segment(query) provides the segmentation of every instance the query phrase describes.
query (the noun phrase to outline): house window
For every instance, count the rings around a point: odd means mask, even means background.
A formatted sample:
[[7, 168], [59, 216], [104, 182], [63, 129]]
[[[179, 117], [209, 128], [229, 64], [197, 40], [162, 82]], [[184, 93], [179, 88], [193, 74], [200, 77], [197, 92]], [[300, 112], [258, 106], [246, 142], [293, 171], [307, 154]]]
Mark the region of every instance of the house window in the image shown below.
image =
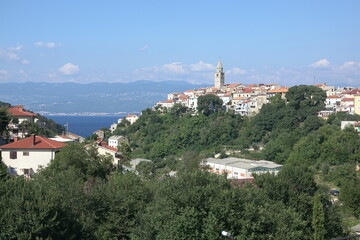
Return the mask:
[[17, 152], [15, 151], [11, 151], [10, 154], [10, 159], [17, 159]]
[[23, 152], [23, 156], [29, 156], [29, 152]]

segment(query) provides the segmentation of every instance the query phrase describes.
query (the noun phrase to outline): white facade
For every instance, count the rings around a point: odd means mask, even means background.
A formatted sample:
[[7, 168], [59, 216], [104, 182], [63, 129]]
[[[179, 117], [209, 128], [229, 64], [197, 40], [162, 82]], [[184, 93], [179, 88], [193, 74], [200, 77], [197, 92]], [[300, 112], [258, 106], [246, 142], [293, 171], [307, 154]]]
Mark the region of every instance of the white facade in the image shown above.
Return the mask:
[[128, 143], [128, 139], [126, 137], [122, 136], [111, 136], [108, 140], [108, 144], [110, 147], [117, 148], [120, 144], [124, 142]]
[[262, 160], [258, 161], [254, 160], [243, 159], [230, 157], [231, 158], [221, 159], [209, 158], [205, 159], [206, 165], [210, 168], [209, 171], [221, 175], [227, 174], [227, 179], [242, 179], [253, 178], [253, 174], [270, 173], [277, 174], [280, 169], [283, 166], [270, 161]]
[[139, 117], [136, 115], [128, 115], [124, 118], [130, 122], [130, 124], [131, 124], [135, 123], [138, 119]]
[[2, 160], [9, 169], [11, 173], [19, 175], [26, 175], [31, 176], [35, 173], [42, 167], [46, 167], [55, 157], [56, 150], [52, 149], [3, 149], [1, 153]]
[[112, 133], [113, 132], [116, 130], [118, 124], [114, 123], [112, 124], [111, 124], [109, 129]]

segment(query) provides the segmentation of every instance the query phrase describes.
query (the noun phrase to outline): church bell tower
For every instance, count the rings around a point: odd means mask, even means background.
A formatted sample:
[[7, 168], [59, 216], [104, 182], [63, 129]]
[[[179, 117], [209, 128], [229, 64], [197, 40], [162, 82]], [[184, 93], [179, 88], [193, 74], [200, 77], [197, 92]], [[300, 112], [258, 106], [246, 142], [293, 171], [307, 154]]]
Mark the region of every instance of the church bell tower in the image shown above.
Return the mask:
[[224, 85], [224, 75], [222, 63], [220, 59], [219, 60], [216, 68], [216, 72], [214, 74], [214, 86], [220, 90]]

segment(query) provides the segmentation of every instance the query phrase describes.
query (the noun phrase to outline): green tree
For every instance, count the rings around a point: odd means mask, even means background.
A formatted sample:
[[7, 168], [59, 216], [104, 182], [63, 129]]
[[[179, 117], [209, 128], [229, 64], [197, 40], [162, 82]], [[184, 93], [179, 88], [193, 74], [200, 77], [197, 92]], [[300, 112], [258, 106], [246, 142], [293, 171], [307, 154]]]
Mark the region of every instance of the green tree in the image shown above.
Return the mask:
[[2, 134], [5, 131], [8, 124], [10, 120], [6, 110], [5, 108], [0, 108], [0, 138]]
[[300, 121], [304, 121], [308, 115], [315, 115], [318, 111], [322, 110], [325, 106], [326, 93], [321, 88], [314, 86], [304, 85], [295, 86], [290, 88], [286, 94], [286, 98], [290, 107], [296, 110], [302, 110], [297, 112], [297, 116]]
[[312, 225], [314, 232], [314, 240], [322, 240], [324, 239], [325, 231], [325, 217], [323, 205], [321, 201], [321, 195], [318, 194], [314, 196], [313, 201], [313, 208], [312, 221]]
[[43, 175], [53, 175], [59, 172], [69, 169], [73, 169], [78, 172], [79, 176], [85, 179], [91, 178], [96, 178], [105, 179], [114, 169], [113, 161], [112, 156], [108, 155], [108, 156], [99, 155], [97, 149], [93, 146], [86, 148], [83, 144], [77, 143], [73, 143], [65, 146], [55, 157], [48, 167], [43, 170]]
[[223, 101], [217, 96], [213, 94], [208, 94], [198, 97], [198, 104], [197, 102], [198, 108], [198, 112], [200, 112], [207, 116], [222, 109], [222, 107]]

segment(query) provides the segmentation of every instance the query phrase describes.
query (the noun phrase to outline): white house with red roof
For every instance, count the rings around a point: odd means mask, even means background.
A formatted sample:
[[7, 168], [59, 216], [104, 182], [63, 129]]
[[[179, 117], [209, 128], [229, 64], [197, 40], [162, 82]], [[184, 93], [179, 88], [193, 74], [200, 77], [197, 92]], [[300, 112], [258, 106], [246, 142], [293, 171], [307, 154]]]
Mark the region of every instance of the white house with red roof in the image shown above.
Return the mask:
[[166, 101], [161, 101], [156, 104], [155, 106], [157, 106], [168, 109], [173, 107], [175, 103], [174, 100], [164, 100]]
[[138, 119], [139, 117], [136, 115], [129, 115], [125, 116], [125, 119], [129, 121], [131, 125], [132, 124], [135, 123]]
[[18, 106], [8, 108], [7, 111], [11, 117], [11, 118], [15, 118], [18, 119], [18, 122], [11, 120], [7, 127], [9, 134], [9, 139], [13, 139], [17, 137], [23, 138], [24, 137], [28, 134], [27, 129], [20, 129], [18, 125], [26, 121], [31, 122], [37, 122], [37, 114], [31, 112], [25, 111], [21, 105], [16, 105]]
[[22, 105], [16, 105], [18, 106], [8, 108], [7, 111], [11, 117], [16, 117], [19, 121], [19, 123], [22, 123], [24, 121], [36, 122], [37, 120], [37, 118], [36, 118], [38, 115], [34, 113], [27, 111], [24, 110]]
[[37, 172], [40, 167], [45, 167], [54, 159], [56, 154], [66, 145], [63, 143], [39, 136], [31, 135], [30, 137], [19, 140], [15, 138], [15, 142], [1, 146], [0, 147], [2, 160], [6, 165], [9, 169], [10, 173], [18, 175], [24, 175], [28, 177], [32, 176]]
[[343, 98], [340, 103], [340, 111], [343, 112], [348, 112], [349, 114], [353, 114], [354, 112], [354, 98]]
[[109, 155], [113, 158], [113, 162], [114, 164], [118, 164], [119, 157], [118, 159], [117, 155], [118, 149], [115, 147], [114, 147], [107, 145], [105, 141], [102, 141], [99, 137], [98, 139], [94, 145], [97, 149], [97, 150], [100, 155], [105, 155], [103, 156]]

